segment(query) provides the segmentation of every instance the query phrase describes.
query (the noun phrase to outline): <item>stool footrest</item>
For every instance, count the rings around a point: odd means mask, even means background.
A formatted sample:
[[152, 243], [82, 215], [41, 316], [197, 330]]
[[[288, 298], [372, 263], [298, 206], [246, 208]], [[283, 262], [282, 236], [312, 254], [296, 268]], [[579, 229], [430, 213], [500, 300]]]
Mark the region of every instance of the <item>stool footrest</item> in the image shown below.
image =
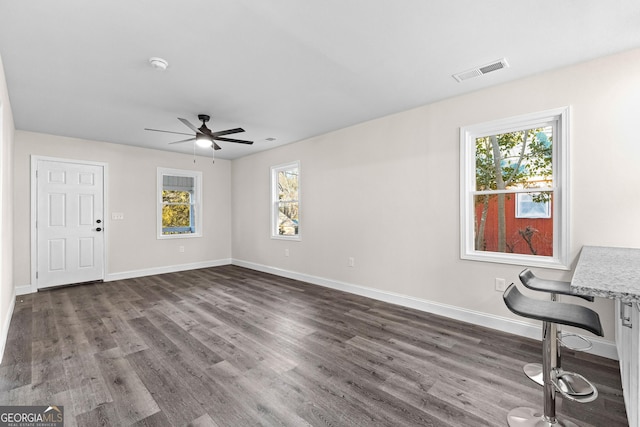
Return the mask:
[[574, 372], [561, 371], [553, 370], [551, 377], [551, 381], [556, 389], [564, 398], [581, 403], [587, 403], [595, 400], [598, 396], [597, 388], [583, 376]]
[[[551, 380], [557, 391], [567, 399], [581, 403], [587, 403], [596, 399], [598, 395], [597, 388], [583, 376], [577, 373], [564, 371], [560, 369], [552, 371]], [[533, 363], [529, 363], [522, 368], [527, 377], [540, 386], [544, 386], [543, 373], [541, 364]]]
[[[560, 344], [564, 347], [574, 351], [579, 351], [584, 352], [592, 349], [593, 347], [592, 341], [585, 337], [581, 335], [573, 333], [564, 333], [559, 335], [558, 340]], [[575, 337], [584, 342], [585, 346], [581, 347], [577, 347], [569, 345], [568, 343], [563, 340], [566, 337]]]

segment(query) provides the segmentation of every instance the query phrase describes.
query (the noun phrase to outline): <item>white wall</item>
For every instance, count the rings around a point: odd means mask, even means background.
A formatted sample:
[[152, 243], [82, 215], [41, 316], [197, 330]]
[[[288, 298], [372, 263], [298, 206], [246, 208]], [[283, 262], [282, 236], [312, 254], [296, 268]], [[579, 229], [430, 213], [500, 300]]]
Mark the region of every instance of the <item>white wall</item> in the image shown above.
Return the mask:
[[[219, 159], [213, 165], [210, 158], [200, 157], [193, 164], [193, 156], [156, 150], [28, 132], [17, 130], [15, 134], [14, 175], [15, 179], [14, 216], [15, 237], [13, 249], [14, 257], [15, 284], [21, 290], [30, 288], [30, 156], [34, 155], [102, 162], [108, 163], [105, 228], [107, 248], [106, 280], [110, 280], [212, 265], [229, 264], [231, 256], [231, 228], [230, 161]], [[158, 240], [156, 236], [156, 179], [158, 166], [178, 169], [199, 170], [203, 172], [203, 238], [170, 239]], [[124, 220], [111, 221], [111, 212], [124, 212]], [[180, 245], [186, 247], [183, 254], [177, 250]]]
[[[233, 161], [232, 176], [233, 210], [233, 259], [243, 265], [301, 275], [340, 284], [357, 285], [378, 295], [401, 295], [436, 306], [455, 307], [458, 311], [485, 314], [490, 318], [520, 320], [506, 309], [501, 294], [493, 290], [496, 276], [515, 282], [522, 267], [461, 260], [459, 254], [459, 169], [460, 153], [459, 130], [461, 126], [564, 106], [571, 105], [571, 258], [574, 263], [583, 244], [640, 247], [640, 228], [637, 223], [640, 201], [638, 170], [640, 147], [636, 125], [640, 114], [640, 50], [634, 50], [425, 106]], [[301, 242], [289, 242], [269, 239], [269, 166], [296, 160], [301, 161]], [[614, 341], [613, 305], [610, 300], [599, 299], [590, 306], [600, 313], [607, 341]], [[533, 269], [541, 276], [569, 281], [571, 271]], [[355, 268], [347, 267], [347, 257], [355, 257]], [[284, 257], [284, 248], [289, 248], [290, 257]]]
[[13, 165], [12, 161], [14, 142], [14, 125], [2, 62], [0, 57], [0, 182], [0, 362], [4, 351], [7, 334], [15, 300], [15, 293], [13, 279], [13, 212], [12, 208], [13, 188]]

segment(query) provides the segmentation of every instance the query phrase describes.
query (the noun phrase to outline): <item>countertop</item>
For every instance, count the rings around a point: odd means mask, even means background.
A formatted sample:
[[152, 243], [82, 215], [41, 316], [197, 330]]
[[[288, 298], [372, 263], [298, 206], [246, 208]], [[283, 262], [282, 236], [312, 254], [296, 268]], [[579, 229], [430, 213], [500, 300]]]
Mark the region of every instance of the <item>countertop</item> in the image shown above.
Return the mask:
[[577, 293], [620, 300], [626, 302], [640, 302], [640, 249], [630, 248], [590, 246], [584, 246], [579, 257], [575, 272], [571, 282], [571, 289]]

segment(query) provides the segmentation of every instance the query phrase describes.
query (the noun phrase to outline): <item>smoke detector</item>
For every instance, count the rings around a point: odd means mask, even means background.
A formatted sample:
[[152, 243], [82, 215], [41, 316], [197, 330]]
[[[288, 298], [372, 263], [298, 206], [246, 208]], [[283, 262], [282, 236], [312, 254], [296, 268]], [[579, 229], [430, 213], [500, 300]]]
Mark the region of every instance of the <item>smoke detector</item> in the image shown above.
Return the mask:
[[492, 62], [460, 73], [454, 74], [453, 77], [456, 81], [461, 82], [472, 78], [481, 76], [501, 69], [508, 68], [509, 65], [506, 59], [507, 58], [503, 58]]
[[169, 64], [168, 63], [165, 59], [157, 57], [150, 57], [148, 61], [151, 67], [157, 70], [163, 71], [167, 68]]

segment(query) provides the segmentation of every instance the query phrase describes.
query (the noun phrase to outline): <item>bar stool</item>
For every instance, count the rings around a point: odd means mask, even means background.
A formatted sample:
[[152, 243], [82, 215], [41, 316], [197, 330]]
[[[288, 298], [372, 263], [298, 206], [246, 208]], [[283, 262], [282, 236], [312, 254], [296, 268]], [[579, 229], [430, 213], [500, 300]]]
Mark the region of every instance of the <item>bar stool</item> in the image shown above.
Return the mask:
[[538, 300], [524, 296], [513, 283], [504, 292], [503, 299], [509, 310], [518, 315], [529, 318], [543, 321], [542, 341], [543, 345], [543, 367], [544, 399], [543, 412], [541, 413], [532, 408], [522, 407], [512, 409], [507, 416], [508, 426], [513, 427], [527, 426], [546, 427], [556, 426], [577, 427], [576, 423], [566, 420], [560, 420], [556, 417], [555, 398], [556, 391], [562, 394], [565, 398], [584, 403], [594, 400], [597, 396], [597, 389], [583, 377], [579, 376], [582, 380], [588, 383], [592, 390], [590, 394], [577, 398], [565, 392], [558, 382], [558, 373], [554, 364], [558, 344], [553, 326], [557, 324], [571, 326], [583, 329], [593, 333], [598, 336], [603, 336], [600, 320], [596, 312], [588, 308], [578, 305], [549, 301]]
[[[555, 357], [555, 363], [552, 361], [554, 365], [559, 373], [559, 382], [561, 386], [568, 393], [576, 396], [587, 395], [591, 393], [590, 388], [587, 383], [580, 381], [579, 377], [571, 375], [562, 375], [561, 360], [561, 349], [563, 345], [575, 351], [586, 351], [592, 348], [591, 342], [583, 336], [576, 334], [566, 334], [565, 336], [576, 336], [584, 341], [588, 344], [583, 347], [572, 347], [567, 345], [563, 341], [563, 335], [559, 327], [555, 326], [557, 330], [555, 334], [559, 343]], [[551, 301], [557, 301], [557, 294], [567, 295], [581, 298], [590, 302], [594, 302], [594, 297], [577, 294], [571, 290], [570, 282], [545, 279], [541, 279], [535, 276], [528, 267], [519, 274], [520, 282], [526, 287], [533, 290], [550, 293], [551, 297]], [[528, 377], [539, 385], [543, 386], [542, 369], [542, 365], [538, 363], [529, 363], [523, 367], [523, 370]], [[552, 337], [555, 331], [551, 331]]]

